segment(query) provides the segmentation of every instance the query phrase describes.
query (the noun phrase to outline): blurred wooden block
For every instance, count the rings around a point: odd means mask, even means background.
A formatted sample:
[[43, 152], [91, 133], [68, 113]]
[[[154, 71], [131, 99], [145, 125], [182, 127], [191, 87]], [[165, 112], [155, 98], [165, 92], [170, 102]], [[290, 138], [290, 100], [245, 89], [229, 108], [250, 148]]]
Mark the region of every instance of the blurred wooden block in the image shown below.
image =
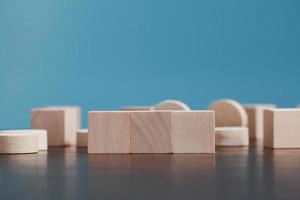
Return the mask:
[[150, 108], [152, 107], [144, 106], [125, 106], [127, 107], [122, 107], [121, 110], [124, 111], [144, 111], [152, 109]]
[[243, 127], [247, 127], [248, 123], [248, 117], [246, 112], [242, 105], [236, 101], [231, 99], [222, 99], [216, 101], [209, 105], [208, 109], [210, 110], [214, 110], [215, 112], [215, 119], [216, 127], [223, 127], [230, 126], [228, 127], [234, 126]]
[[172, 114], [172, 139], [173, 153], [215, 153], [215, 134], [214, 130], [215, 126], [215, 118], [214, 111], [173, 111]]
[[249, 132], [247, 127], [216, 127], [215, 130], [215, 140], [216, 146], [248, 146], [249, 144]]
[[37, 153], [39, 149], [38, 142], [38, 136], [36, 132], [26, 132], [18, 130], [10, 130], [6, 131], [0, 131], [0, 154], [18, 154], [33, 153]]
[[31, 129], [43, 129], [47, 130], [48, 134], [48, 146], [61, 146], [76, 145], [76, 131], [80, 128], [80, 124], [81, 116], [79, 107], [65, 107], [62, 106], [58, 107], [50, 107], [33, 109], [31, 112]]
[[277, 107], [275, 106], [277, 105], [269, 104], [245, 104], [247, 105], [243, 105], [247, 113], [248, 117], [248, 123], [249, 133], [250, 139], [254, 139], [252, 140], [259, 139], [263, 139], [263, 123], [264, 125], [263, 114], [264, 110]]
[[188, 111], [191, 110], [186, 104], [180, 101], [174, 100], [166, 100], [164, 101], [163, 101], [155, 105], [150, 109], [155, 110], [184, 110]]
[[264, 146], [271, 148], [300, 148], [300, 109], [277, 109], [268, 109], [264, 111]]
[[88, 114], [89, 119], [88, 120], [88, 153], [130, 153], [130, 112], [122, 111], [93, 111]]
[[79, 129], [77, 132], [77, 147], [87, 147], [88, 143], [88, 129]]
[[14, 133], [12, 134], [18, 133], [22, 133], [27, 134], [25, 133], [33, 134], [31, 133], [36, 134], [37, 134], [38, 138], [38, 148], [39, 152], [41, 150], [46, 150], [48, 149], [47, 138], [47, 132], [46, 130], [38, 129], [17, 129], [15, 130], [5, 130], [5, 133]]
[[167, 111], [137, 111], [131, 113], [131, 153], [172, 153], [171, 134], [171, 112]]

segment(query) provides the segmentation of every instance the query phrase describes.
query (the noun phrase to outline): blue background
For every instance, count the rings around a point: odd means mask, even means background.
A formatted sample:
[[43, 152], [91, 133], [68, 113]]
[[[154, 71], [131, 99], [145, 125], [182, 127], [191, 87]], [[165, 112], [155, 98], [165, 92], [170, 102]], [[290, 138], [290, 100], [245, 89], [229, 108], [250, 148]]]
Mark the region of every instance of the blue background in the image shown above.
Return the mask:
[[233, 98], [243, 103], [275, 103], [280, 106], [293, 107], [300, 101], [300, 0], [141, 0], [87, 0], [77, 1], [47, 0], [12, 0], [8, 1], [0, 0], [0, 128], [28, 128], [30, 108], [48, 105], [64, 104], [81, 105], [83, 113], [83, 126], [86, 126], [86, 114], [87, 110], [106, 109], [117, 109], [125, 105], [150, 105], [167, 98], [183, 100], [194, 109], [204, 108], [212, 101], [219, 98]]

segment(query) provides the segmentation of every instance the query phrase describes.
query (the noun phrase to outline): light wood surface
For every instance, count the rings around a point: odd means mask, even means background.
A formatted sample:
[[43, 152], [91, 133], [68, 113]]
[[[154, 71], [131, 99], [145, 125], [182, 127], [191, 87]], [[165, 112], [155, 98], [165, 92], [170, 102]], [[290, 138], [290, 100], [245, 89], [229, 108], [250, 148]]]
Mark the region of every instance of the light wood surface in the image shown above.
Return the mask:
[[0, 154], [20, 154], [33, 153], [37, 153], [39, 149], [38, 143], [39, 141], [38, 134], [35, 132], [24, 132], [17, 130], [16, 131], [12, 130], [6, 130], [8, 131], [3, 130], [5, 131], [0, 131]]
[[88, 123], [88, 153], [130, 153], [130, 112], [122, 111], [92, 111], [87, 115], [89, 116]]
[[209, 105], [208, 109], [210, 110], [214, 110], [215, 112], [215, 121], [216, 127], [223, 127], [230, 126], [228, 127], [234, 126], [243, 127], [247, 127], [248, 123], [248, 117], [246, 112], [242, 105], [236, 101], [231, 99], [222, 99], [216, 101]]
[[167, 111], [137, 111], [131, 113], [131, 153], [172, 153], [171, 134], [171, 112]]
[[172, 114], [172, 139], [173, 153], [215, 153], [215, 135], [214, 131], [215, 125], [215, 121], [214, 111], [173, 111]]
[[248, 121], [249, 135], [250, 139], [254, 139], [253, 140], [257, 139], [262, 140], [263, 138], [263, 123], [264, 125], [263, 118], [263, 114], [264, 110], [277, 107], [273, 104], [246, 104], [244, 105], [243, 105], [247, 113], [248, 117]]
[[295, 108], [287, 109], [277, 109], [268, 109], [264, 111], [264, 146], [271, 148], [300, 148], [300, 109]]
[[174, 100], [166, 100], [164, 101], [163, 101], [157, 104], [152, 107], [152, 110], [187, 110], [185, 111], [191, 110], [186, 104], [180, 101]]
[[249, 144], [249, 132], [247, 127], [216, 127], [215, 130], [215, 142], [216, 146], [248, 146]]
[[77, 147], [87, 147], [88, 143], [88, 129], [79, 129], [77, 132]]
[[31, 129], [43, 129], [47, 130], [48, 134], [48, 146], [61, 146], [76, 145], [76, 131], [80, 128], [81, 120], [80, 108], [73, 106], [60, 106], [58, 107], [49, 107], [33, 109], [31, 112]]
[[124, 111], [142, 111], [151, 110], [151, 107], [149, 106], [124, 106], [126, 107], [122, 107], [121, 110]]
[[17, 129], [13, 130], [5, 130], [5, 133], [9, 134], [10, 133], [14, 133], [12, 134], [18, 133], [22, 133], [27, 134], [25, 133], [32, 134], [37, 134], [38, 138], [38, 149], [39, 151], [43, 150], [47, 150], [48, 149], [47, 136], [47, 130], [37, 129]]

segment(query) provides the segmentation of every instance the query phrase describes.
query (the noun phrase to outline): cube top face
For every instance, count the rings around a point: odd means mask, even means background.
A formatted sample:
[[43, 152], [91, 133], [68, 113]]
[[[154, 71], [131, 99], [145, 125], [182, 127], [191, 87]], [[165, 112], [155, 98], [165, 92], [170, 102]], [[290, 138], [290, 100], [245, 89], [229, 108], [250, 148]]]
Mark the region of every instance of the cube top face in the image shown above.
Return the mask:
[[46, 106], [48, 107], [35, 108], [30, 111], [59, 111], [74, 110], [79, 110], [80, 112], [80, 107], [76, 106]]
[[260, 108], [265, 109], [272, 108], [276, 108], [276, 105], [274, 104], [243, 104], [243, 107], [246, 109], [255, 109]]
[[173, 153], [215, 153], [215, 134], [214, 130], [215, 126], [215, 116], [214, 111], [198, 111], [188, 112], [185, 111], [181, 112], [172, 112], [172, 139]]
[[124, 106], [126, 107], [122, 107], [121, 110], [124, 111], [144, 111], [149, 110], [152, 108], [148, 106]]
[[137, 111], [131, 113], [131, 153], [172, 153], [171, 134], [171, 111]]
[[208, 114], [209, 113], [215, 115], [215, 111], [213, 110], [193, 110], [187, 111], [179, 110], [175, 110], [177, 111], [172, 111], [172, 113], [207, 113]]
[[97, 112], [99, 111], [94, 111], [90, 112], [89, 111], [88, 130], [89, 134], [88, 139], [88, 153], [130, 153], [130, 120], [131, 122], [130, 116], [130, 112], [116, 111], [110, 112], [112, 111]]
[[100, 113], [104, 114], [108, 114], [113, 113], [111, 114], [117, 113], [115, 114], [127, 113], [131, 113], [131, 111], [90, 111], [87, 113], [92, 114], [98, 114], [96, 113], [102, 114]]
[[267, 147], [276, 148], [300, 148], [300, 109], [292, 108], [285, 109], [269, 109], [264, 111], [265, 129], [264, 145]]

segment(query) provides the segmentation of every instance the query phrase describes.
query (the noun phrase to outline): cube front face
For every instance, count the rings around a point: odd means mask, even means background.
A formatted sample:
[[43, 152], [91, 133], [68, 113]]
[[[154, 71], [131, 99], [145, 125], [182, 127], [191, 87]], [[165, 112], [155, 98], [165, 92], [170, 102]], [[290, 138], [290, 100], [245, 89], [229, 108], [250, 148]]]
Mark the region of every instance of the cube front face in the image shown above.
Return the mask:
[[295, 109], [297, 110], [281, 111], [275, 111], [274, 116], [274, 147], [277, 148], [300, 148], [300, 109]]
[[99, 112], [89, 112], [88, 127], [89, 132], [88, 139], [88, 152], [91, 153], [130, 153], [130, 112]]
[[264, 111], [264, 129], [265, 133], [264, 138], [264, 146], [271, 148], [300, 148], [300, 109], [273, 109]]
[[131, 140], [130, 138], [131, 145], [131, 153], [172, 153], [171, 134], [172, 129], [171, 124], [171, 112], [167, 111], [149, 111], [141, 112], [143, 111], [137, 112], [131, 112]]
[[46, 110], [40, 109], [42, 110], [33, 110], [31, 113], [31, 128], [34, 129], [43, 129], [47, 130], [48, 140], [48, 145], [51, 146], [62, 146], [66, 145], [65, 140], [65, 112], [62, 110], [57, 111], [51, 110]]
[[65, 145], [75, 145], [76, 143], [76, 134], [78, 129], [80, 129], [81, 123], [81, 113], [80, 108], [74, 108], [70, 109], [66, 109], [65, 112], [65, 133], [64, 135]]
[[256, 109], [253, 107], [246, 107], [245, 109], [247, 113], [248, 117], [248, 123], [249, 133], [250, 139], [255, 139], [259, 137], [257, 136], [255, 135], [260, 133], [257, 133], [257, 129], [256, 127], [257, 127], [256, 117], [257, 113], [256, 115]]
[[215, 122], [214, 111], [194, 111], [192, 112], [181, 111], [177, 112], [172, 112], [172, 139], [173, 153], [215, 153], [215, 134], [214, 130], [215, 126]]
[[254, 104], [250, 106], [244, 106], [248, 116], [248, 121], [249, 133], [250, 139], [257, 140], [255, 139], [259, 139], [259, 140], [264, 138], [264, 110], [271, 109], [275, 108], [277, 106], [270, 104]]

